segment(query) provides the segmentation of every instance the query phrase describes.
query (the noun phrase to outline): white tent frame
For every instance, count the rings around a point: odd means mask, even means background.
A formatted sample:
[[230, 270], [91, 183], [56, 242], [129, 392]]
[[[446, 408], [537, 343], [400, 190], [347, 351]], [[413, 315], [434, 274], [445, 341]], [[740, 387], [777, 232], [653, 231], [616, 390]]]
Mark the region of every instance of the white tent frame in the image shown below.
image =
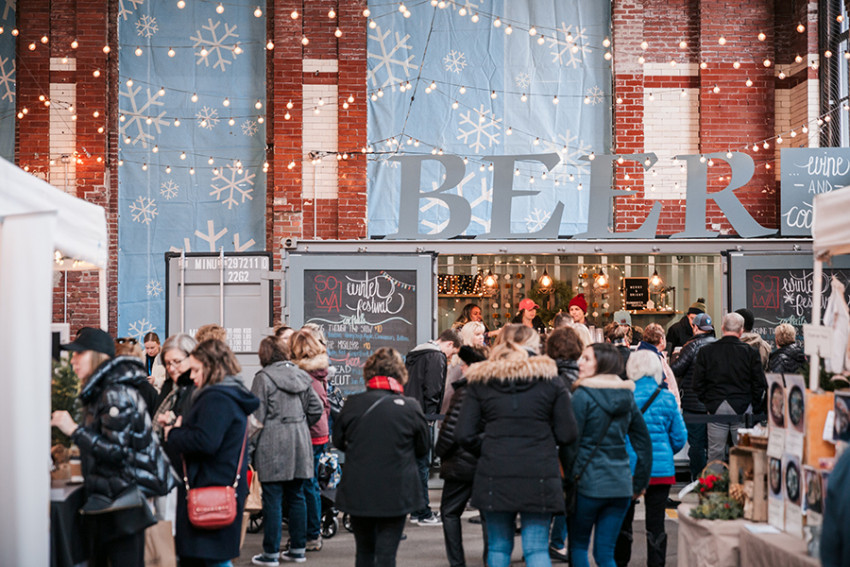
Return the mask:
[[0, 159], [0, 265], [0, 355], [4, 369], [0, 377], [3, 394], [0, 398], [0, 452], [6, 456], [0, 470], [0, 500], [5, 504], [0, 519], [0, 565], [48, 565], [50, 560], [50, 414], [51, 400], [50, 371], [53, 272], [57, 255], [78, 260], [68, 264], [71, 269], [100, 269], [100, 322], [105, 327], [106, 320], [105, 270], [108, 246], [105, 212], [103, 208], [73, 197], [27, 173], [5, 160]]
[[[813, 282], [812, 325], [821, 325], [821, 313], [823, 262], [836, 255], [850, 254], [850, 224], [847, 217], [850, 212], [850, 188], [817, 195], [813, 201], [812, 228], [814, 261]], [[810, 390], [817, 391], [819, 384], [820, 355], [815, 354], [811, 356], [809, 383]]]

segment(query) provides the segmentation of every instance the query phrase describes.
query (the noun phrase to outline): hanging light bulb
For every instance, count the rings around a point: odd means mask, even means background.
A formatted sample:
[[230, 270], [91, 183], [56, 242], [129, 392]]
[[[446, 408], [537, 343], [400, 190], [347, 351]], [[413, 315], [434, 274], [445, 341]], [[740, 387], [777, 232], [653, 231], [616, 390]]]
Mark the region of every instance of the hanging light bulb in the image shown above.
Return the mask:
[[216, 8], [216, 12], [221, 15], [224, 11], [224, 7], [222, 3], [219, 3]]
[[185, 0], [178, 0], [177, 5], [178, 8], [181, 9], [185, 8], [186, 2], [185, 4]]
[[492, 289], [496, 287], [497, 283], [497, 277], [493, 274], [491, 270], [488, 270], [487, 274], [483, 281], [483, 285], [488, 288]]
[[337, 27], [334, 33], [335, 37], [340, 38], [343, 34], [341, 30]]
[[551, 277], [545, 268], [544, 271], [540, 278], [538, 279], [538, 283], [540, 287], [540, 291], [544, 291], [542, 290], [551, 288], [553, 281]]
[[657, 269], [655, 269], [649, 281], [650, 285], [655, 288], [658, 288], [662, 286], [663, 282], [662, 278], [658, 275]]
[[78, 41], [75, 38], [71, 43], [71, 48], [73, 49], [77, 49], [79, 45]]
[[306, 46], [307, 45], [309, 44], [309, 40], [306, 35], [303, 35], [301, 41], [302, 45]]
[[170, 58], [171, 58], [175, 57], [176, 53], [176, 51], [172, 48], [174, 47], [170, 47], [167, 53]]
[[294, 20], [299, 18], [299, 14], [297, 10], [293, 10], [290, 14], [290, 18]]
[[190, 98], [191, 102], [193, 102], [193, 103], [198, 101], [198, 97], [197, 93], [193, 93], [191, 97]]
[[256, 18], [258, 18], [262, 17], [263, 13], [260, 7], [258, 6], [257, 6], [254, 11], [253, 13]]
[[608, 279], [604, 271], [600, 269], [600, 271], [597, 275], [595, 280], [595, 284], [599, 287], [608, 287]]

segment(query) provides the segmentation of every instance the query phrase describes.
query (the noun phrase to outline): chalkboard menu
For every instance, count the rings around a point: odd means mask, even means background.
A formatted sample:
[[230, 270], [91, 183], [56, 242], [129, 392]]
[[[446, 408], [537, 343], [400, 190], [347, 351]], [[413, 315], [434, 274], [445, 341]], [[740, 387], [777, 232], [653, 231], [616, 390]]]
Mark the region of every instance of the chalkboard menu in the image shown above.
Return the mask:
[[287, 309], [284, 305], [283, 321], [296, 328], [306, 323], [314, 323], [322, 328], [327, 338], [330, 363], [335, 370], [332, 380], [346, 395], [364, 390], [363, 367], [368, 358], [380, 347], [392, 347], [404, 355], [417, 345], [433, 338], [435, 332], [433, 311], [436, 300], [434, 257], [429, 254], [304, 254], [288, 254], [286, 268]]
[[649, 298], [649, 285], [648, 278], [623, 278], [624, 291], [623, 296], [624, 305], [626, 310], [641, 310], [645, 309]]
[[814, 195], [828, 192], [850, 186], [850, 148], [782, 148], [781, 153], [781, 202], [780, 235], [811, 235], [813, 204]]
[[[745, 253], [729, 253], [732, 286], [730, 311], [744, 307], [752, 311], [755, 317], [754, 330], [766, 341], [773, 345], [775, 327], [781, 323], [791, 323], [797, 330], [797, 341], [803, 340], [802, 325], [811, 322], [813, 297], [813, 262], [811, 254], [774, 254], [749, 256]], [[850, 265], [847, 258], [836, 258], [834, 267], [823, 266], [821, 314], [826, 306], [831, 290], [830, 282], [833, 274], [850, 290]]]
[[304, 323], [314, 323], [322, 327], [327, 338], [330, 363], [337, 369], [333, 381], [344, 390], [363, 390], [363, 365], [375, 349], [386, 346], [394, 348], [404, 355], [416, 345], [416, 271], [410, 270], [304, 270]]

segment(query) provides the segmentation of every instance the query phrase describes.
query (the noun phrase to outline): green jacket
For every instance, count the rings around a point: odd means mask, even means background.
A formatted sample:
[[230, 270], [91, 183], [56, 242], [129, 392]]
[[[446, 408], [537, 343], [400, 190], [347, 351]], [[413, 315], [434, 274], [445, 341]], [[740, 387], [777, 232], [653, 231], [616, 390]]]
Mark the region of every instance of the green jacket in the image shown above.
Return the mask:
[[[573, 408], [579, 431], [579, 441], [562, 449], [562, 461], [571, 477], [581, 473], [578, 488], [579, 493], [585, 496], [597, 498], [609, 498], [630, 497], [644, 490], [649, 484], [652, 461], [652, 444], [646, 425], [633, 397], [634, 383], [613, 375], [598, 375], [578, 380], [572, 398]], [[631, 472], [626, 445], [627, 434], [637, 455], [637, 461], [634, 476]], [[592, 460], [588, 462], [600, 436], [604, 430], [608, 415], [612, 416], [611, 422]], [[581, 471], [587, 462], [586, 470]]]

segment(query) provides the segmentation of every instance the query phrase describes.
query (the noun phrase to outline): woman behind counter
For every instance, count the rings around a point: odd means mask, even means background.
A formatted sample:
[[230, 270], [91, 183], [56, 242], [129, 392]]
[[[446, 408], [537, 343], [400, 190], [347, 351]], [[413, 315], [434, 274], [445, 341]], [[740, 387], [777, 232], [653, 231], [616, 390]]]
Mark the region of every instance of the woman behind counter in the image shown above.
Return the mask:
[[247, 418], [259, 405], [259, 400], [245, 388], [239, 375], [241, 368], [233, 353], [223, 342], [213, 339], [202, 342], [192, 352], [189, 358], [192, 378], [197, 388], [191, 408], [172, 425], [166, 425], [163, 429], [168, 452], [177, 467], [182, 469], [184, 460], [189, 486], [193, 488], [232, 485], [238, 475], [237, 496], [237, 520], [229, 526], [216, 530], [198, 529], [191, 524], [188, 517], [186, 488], [182, 482], [178, 487], [176, 550], [182, 567], [230, 567], [232, 558], [238, 557], [241, 531], [241, 520], [248, 489], [246, 478], [248, 456], [243, 457], [241, 470], [237, 470], [246, 437]]
[[141, 384], [148, 384], [143, 362], [133, 357], [114, 357], [114, 343], [109, 334], [99, 329], [86, 327], [80, 330], [74, 342], [62, 346], [72, 353], [71, 364], [81, 383], [80, 400], [83, 406], [83, 422], [78, 426], [67, 411], [57, 411], [52, 414], [51, 424], [67, 435], [80, 448], [87, 501], [80, 512], [85, 515], [90, 547], [91, 566], [98, 567], [109, 565], [127, 567], [144, 567], [144, 530], [156, 521], [143, 497], [166, 495], [177, 482], [153, 432], [147, 409], [138, 389]]

